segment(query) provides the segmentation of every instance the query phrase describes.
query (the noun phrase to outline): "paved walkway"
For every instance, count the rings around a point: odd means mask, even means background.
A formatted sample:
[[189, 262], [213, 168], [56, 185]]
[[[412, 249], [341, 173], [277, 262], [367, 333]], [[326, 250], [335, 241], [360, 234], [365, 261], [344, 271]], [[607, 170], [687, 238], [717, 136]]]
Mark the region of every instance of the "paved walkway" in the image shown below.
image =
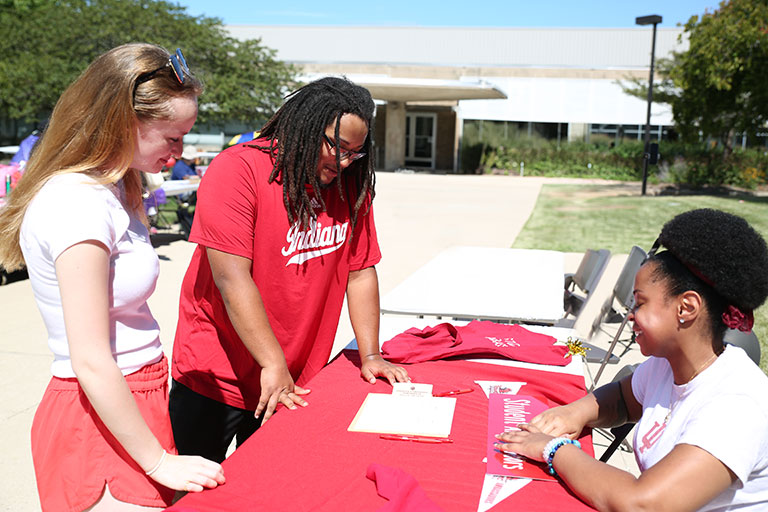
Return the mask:
[[[383, 295], [443, 249], [457, 245], [510, 247], [527, 220], [535, 204], [542, 184], [552, 180], [530, 177], [443, 175], [381, 173], [377, 175], [376, 219], [383, 260], [377, 268]], [[0, 441], [4, 460], [0, 468], [0, 511], [39, 511], [30, 453], [29, 433], [34, 412], [50, 377], [49, 368], [52, 358], [46, 344], [46, 332], [32, 296], [29, 280], [25, 280], [0, 287], [0, 401]], [[184, 241], [166, 238], [167, 242], [157, 248], [160, 259], [160, 276], [157, 289], [150, 301], [151, 309], [158, 320], [165, 349], [170, 354], [175, 328], [180, 285], [194, 246]], [[625, 256], [616, 255], [586, 310], [591, 311], [611, 287]], [[343, 312], [335, 347], [339, 350], [353, 337], [347, 315]], [[568, 254], [566, 260], [567, 270], [574, 271], [582, 254]], [[634, 462], [631, 454], [617, 463], [632, 469]], [[602, 382], [608, 381], [612, 375], [606, 375]]]

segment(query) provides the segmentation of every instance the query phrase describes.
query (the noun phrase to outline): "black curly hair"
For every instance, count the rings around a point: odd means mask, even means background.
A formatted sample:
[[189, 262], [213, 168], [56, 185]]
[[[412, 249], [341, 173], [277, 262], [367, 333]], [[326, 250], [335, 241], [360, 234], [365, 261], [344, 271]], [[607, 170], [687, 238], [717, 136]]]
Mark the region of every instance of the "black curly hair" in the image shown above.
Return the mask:
[[653, 248], [662, 246], [668, 250], [650, 256], [648, 261], [657, 263], [653, 275], [666, 279], [670, 295], [677, 296], [688, 290], [697, 291], [705, 301], [710, 321], [711, 330], [716, 339], [721, 339], [727, 327], [722, 319], [722, 314], [730, 304], [745, 312], [751, 312], [762, 304], [768, 296], [768, 248], [764, 239], [741, 217], [714, 209], [697, 209], [680, 214], [665, 224]]
[[[346, 114], [358, 115], [368, 126], [368, 135], [360, 152], [365, 152], [365, 156], [355, 161], [335, 180], [337, 189], [342, 199], [348, 194], [352, 229], [356, 224], [359, 211], [363, 205], [369, 206], [375, 195], [375, 178], [372, 154], [373, 120], [375, 106], [368, 90], [344, 78], [326, 77], [307, 84], [288, 95], [286, 101], [260, 131], [259, 137], [269, 141], [269, 146], [250, 146], [272, 153], [274, 162], [273, 169], [269, 179], [270, 183], [278, 179], [282, 182], [284, 203], [290, 223], [299, 221], [304, 228], [315, 215], [306, 186], [310, 184], [315, 191], [320, 188], [316, 171], [321, 153], [325, 129], [335, 121], [335, 140], [339, 138], [340, 118]], [[340, 153], [336, 152], [337, 168], [340, 168]], [[324, 210], [325, 204], [321, 196], [317, 196]]]

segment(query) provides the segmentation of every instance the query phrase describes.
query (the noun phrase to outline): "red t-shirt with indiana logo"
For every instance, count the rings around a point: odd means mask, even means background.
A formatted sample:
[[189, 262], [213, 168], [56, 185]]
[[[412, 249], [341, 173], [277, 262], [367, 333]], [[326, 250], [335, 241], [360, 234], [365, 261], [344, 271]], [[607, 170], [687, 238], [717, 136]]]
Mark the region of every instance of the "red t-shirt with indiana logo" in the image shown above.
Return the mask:
[[[351, 233], [350, 204], [340, 198], [335, 185], [318, 191], [327, 208], [324, 212], [314, 196], [312, 202], [317, 218], [306, 228], [289, 223], [283, 200], [283, 186], [278, 181], [267, 183], [273, 164], [268, 154], [256, 148], [240, 145], [224, 151], [213, 160], [201, 182], [190, 241], [198, 244], [182, 284], [178, 322], [173, 351], [173, 378], [198, 393], [232, 406], [252, 410], [256, 408], [260, 393], [260, 368], [245, 347], [231, 324], [220, 294], [214, 282], [205, 251], [207, 247], [252, 260], [252, 277], [260, 292], [271, 327], [284, 352], [290, 372], [298, 385], [304, 384], [327, 363], [332, 348], [350, 272], [374, 266], [381, 258], [371, 209], [361, 208], [355, 229]], [[264, 140], [254, 142], [266, 145]]]

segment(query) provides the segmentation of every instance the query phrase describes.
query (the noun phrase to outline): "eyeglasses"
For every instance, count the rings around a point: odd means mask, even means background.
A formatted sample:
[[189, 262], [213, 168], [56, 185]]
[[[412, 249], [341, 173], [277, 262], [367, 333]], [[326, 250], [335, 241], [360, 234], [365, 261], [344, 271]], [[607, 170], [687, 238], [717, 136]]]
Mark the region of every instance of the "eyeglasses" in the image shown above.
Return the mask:
[[186, 77], [191, 74], [186, 61], [180, 48], [177, 48], [175, 54], [171, 55], [166, 63], [156, 69], [138, 76], [135, 82], [133, 92], [134, 96], [139, 85], [153, 79], [157, 73], [169, 66], [170, 66], [177, 80], [180, 84], [184, 84]]
[[324, 133], [323, 136], [325, 141], [328, 145], [330, 151], [334, 154], [338, 154], [340, 160], [348, 159], [351, 163], [352, 162], [364, 157], [367, 154], [364, 152], [358, 152], [350, 150], [345, 151], [341, 149], [339, 145], [332, 140], [328, 135]]

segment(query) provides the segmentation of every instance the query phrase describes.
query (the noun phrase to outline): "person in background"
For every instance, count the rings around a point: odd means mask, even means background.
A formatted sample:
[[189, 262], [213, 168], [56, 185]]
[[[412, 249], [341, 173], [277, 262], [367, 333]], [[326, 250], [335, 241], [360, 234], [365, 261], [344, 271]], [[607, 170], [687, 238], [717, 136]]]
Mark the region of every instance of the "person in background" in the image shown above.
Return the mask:
[[179, 315], [173, 354], [173, 381], [170, 402], [171, 421], [180, 453], [198, 454], [221, 462], [234, 437], [239, 445], [276, 411], [278, 404], [292, 410], [308, 405], [304, 384], [326, 365], [331, 353], [345, 293], [362, 363], [361, 377], [372, 384], [379, 377], [401, 382], [409, 380], [407, 371], [384, 360], [379, 351], [379, 291], [375, 266], [380, 260], [372, 209], [375, 179], [371, 149], [374, 104], [368, 91], [345, 79], [329, 77], [308, 84], [293, 93], [261, 130], [259, 139], [229, 148], [214, 159], [201, 182], [190, 240], [198, 244], [182, 285]]
[[[729, 511], [754, 512], [767, 510], [768, 491], [768, 378], [741, 348], [722, 342], [727, 328], [749, 332], [753, 325], [753, 312], [768, 296], [768, 252], [765, 241], [744, 219], [718, 210], [700, 209], [680, 214], [667, 223], [635, 279], [635, 304], [630, 313], [635, 338], [644, 356], [651, 356], [626, 378], [602, 387], [574, 403], [546, 411], [520, 427], [522, 431], [499, 434], [497, 448], [547, 463], [551, 473], [559, 476], [580, 498], [599, 510]], [[635, 421], [634, 451], [641, 473], [639, 477], [597, 461], [580, 450], [574, 440], [584, 427], [608, 427]], [[655, 253], [662, 246], [667, 250]]]
[[183, 149], [182, 155], [175, 163], [172, 168], [171, 175], [171, 180], [182, 180], [194, 176], [194, 177], [198, 176], [196, 169], [197, 150], [195, 146], [191, 145], [186, 145]]
[[220, 464], [198, 457], [176, 456], [168, 412], [168, 366], [159, 337], [159, 328], [146, 303], [155, 287], [159, 269], [158, 258], [149, 240], [142, 203], [141, 172], [158, 173], [171, 155], [180, 151], [182, 138], [195, 123], [201, 84], [189, 71], [180, 49], [174, 55], [157, 46], [137, 43], [119, 46], [98, 57], [63, 93], [9, 203], [0, 212], [0, 264], [11, 270], [26, 263], [34, 295], [48, 331], [48, 344], [54, 355], [52, 377], [34, 417], [31, 436], [33, 461], [42, 511], [83, 510], [140, 510], [164, 508], [171, 504], [176, 491], [198, 491], [225, 483]]
[[46, 119], [45, 121], [38, 123], [35, 129], [25, 138], [21, 142], [19, 146], [19, 150], [14, 154], [10, 161], [11, 164], [16, 164], [23, 170], [27, 162], [30, 158], [32, 152], [46, 126], [47, 126], [48, 120]]

